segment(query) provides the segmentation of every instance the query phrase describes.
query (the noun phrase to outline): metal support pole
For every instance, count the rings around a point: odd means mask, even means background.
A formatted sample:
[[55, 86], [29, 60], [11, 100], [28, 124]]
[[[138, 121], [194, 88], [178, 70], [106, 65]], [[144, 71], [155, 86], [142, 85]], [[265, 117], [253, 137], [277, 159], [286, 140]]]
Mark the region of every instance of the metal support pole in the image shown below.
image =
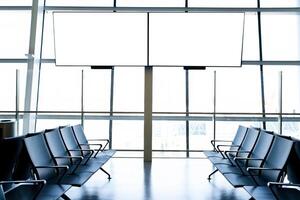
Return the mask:
[[282, 128], [283, 124], [282, 123], [282, 116], [283, 104], [282, 99], [283, 101], [283, 80], [282, 71], [280, 71], [279, 76], [279, 134], [282, 135]]
[[151, 162], [152, 160], [152, 99], [153, 92], [152, 94], [153, 85], [152, 83], [153, 81], [153, 68], [150, 66], [146, 66], [145, 69], [145, 80], [144, 109], [144, 161], [148, 161]]
[[81, 124], [84, 128], [84, 70], [82, 70], [81, 73]]
[[113, 113], [114, 94], [114, 67], [112, 67], [111, 72], [111, 78], [110, 95], [110, 112], [109, 110], [110, 114], [109, 127], [109, 138], [110, 142], [109, 145], [109, 149], [112, 149], [112, 144], [113, 142], [112, 137], [113, 139], [112, 135], [113, 121], [112, 119]]
[[[185, 70], [186, 74], [185, 72], [185, 80], [186, 92], [185, 97], [186, 95], [186, 115], [188, 118], [189, 114], [189, 70]], [[190, 150], [189, 145], [189, 121], [187, 118], [186, 123], [186, 149], [187, 153], [186, 151], [186, 156], [189, 157], [189, 148]]]
[[15, 114], [17, 129], [17, 136], [20, 135], [19, 132], [19, 71], [20, 70], [16, 69], [16, 102], [15, 100], [16, 104], [16, 116]]
[[[38, 117], [38, 111], [39, 101], [40, 85], [40, 79], [42, 63], [43, 53], [43, 43], [44, 35], [45, 19], [45, 14], [46, 12], [44, 8], [43, 11], [43, 15], [41, 31], [40, 46], [40, 53], [39, 70], [38, 75], [37, 92], [36, 111], [35, 109], [36, 113], [35, 122], [34, 124], [35, 126], [34, 128], [34, 132], [36, 132], [37, 123]], [[43, 3], [43, 7], [47, 6], [46, 5], [46, 0], [44, 0]]]
[[[213, 140], [217, 139], [216, 138], [216, 88], [217, 90], [216, 81], [216, 71], [214, 71], [214, 91], [212, 92], [214, 92], [213, 96], [214, 94], [213, 99], [214, 103], [213, 106]], [[214, 144], [214, 148], [216, 148], [215, 146]]]
[[147, 162], [151, 162], [152, 160], [152, 120], [153, 92], [153, 67], [149, 65], [149, 13], [147, 13], [147, 65], [145, 68], [145, 75], [144, 96], [144, 161]]
[[[261, 94], [262, 112], [262, 117], [264, 118], [266, 117], [265, 112], [265, 100], [264, 83], [264, 79], [263, 64], [261, 64], [260, 67], [260, 72], [261, 90]], [[257, 13], [258, 19], [258, 28], [259, 46], [259, 60], [262, 61], [263, 59], [262, 41], [261, 21], [261, 13], [259, 12]], [[263, 122], [263, 129], [266, 129], [266, 123], [264, 119]], [[257, 0], [257, 8], [260, 8], [260, 0]]]

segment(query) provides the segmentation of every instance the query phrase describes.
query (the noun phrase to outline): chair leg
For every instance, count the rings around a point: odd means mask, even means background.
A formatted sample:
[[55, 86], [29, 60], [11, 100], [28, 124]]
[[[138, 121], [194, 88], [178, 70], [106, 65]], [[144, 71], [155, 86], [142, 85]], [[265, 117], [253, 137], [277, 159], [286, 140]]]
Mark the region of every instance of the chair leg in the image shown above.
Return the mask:
[[110, 174], [105, 170], [101, 167], [100, 169], [106, 174], [108, 175], [108, 179], [110, 180], [111, 178]]
[[211, 180], [211, 176], [217, 172], [219, 170], [217, 169], [215, 170], [210, 174], [209, 173], [208, 180]]
[[62, 199], [67, 200], [72, 200], [65, 194], [64, 193], [61, 197]]

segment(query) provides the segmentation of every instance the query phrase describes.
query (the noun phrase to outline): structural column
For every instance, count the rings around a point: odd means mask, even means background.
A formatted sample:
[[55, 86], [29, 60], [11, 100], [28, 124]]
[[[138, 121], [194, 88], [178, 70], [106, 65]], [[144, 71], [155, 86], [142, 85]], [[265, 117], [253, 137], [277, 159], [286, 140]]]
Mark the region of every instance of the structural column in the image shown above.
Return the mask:
[[41, 46], [42, 36], [42, 32], [44, 9], [44, 0], [33, 0], [32, 7], [31, 19], [30, 38], [28, 56], [28, 63], [26, 80], [25, 101], [24, 110], [25, 110], [23, 122], [23, 134], [35, 131], [36, 113], [33, 112], [37, 110], [38, 89], [40, 66]]
[[152, 98], [153, 92], [152, 94], [153, 86], [153, 67], [149, 66], [145, 66], [145, 82], [144, 101], [144, 161], [147, 162], [151, 162], [152, 160], [152, 114], [153, 96]]

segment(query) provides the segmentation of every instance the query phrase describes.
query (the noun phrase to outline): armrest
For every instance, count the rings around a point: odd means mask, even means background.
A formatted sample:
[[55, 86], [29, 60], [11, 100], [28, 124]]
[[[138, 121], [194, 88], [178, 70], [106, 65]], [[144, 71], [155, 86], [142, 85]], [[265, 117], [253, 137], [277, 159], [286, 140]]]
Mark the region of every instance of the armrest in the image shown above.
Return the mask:
[[264, 159], [256, 158], [249, 158], [239, 157], [235, 157], [234, 160], [262, 160]]
[[[95, 141], [105, 141], [106, 142], [103, 148], [101, 146], [102, 150], [100, 151], [103, 151], [107, 146], [110, 142], [110, 140], [108, 139], [90, 139], [87, 141], [92, 141], [90, 142]], [[90, 143], [90, 145], [93, 145], [93, 143]], [[96, 156], [98, 153], [97, 151]]]
[[213, 147], [215, 151], [218, 151], [215, 146], [216, 142], [225, 142], [223, 143], [229, 142], [233, 142], [229, 140], [211, 140], [210, 142]]
[[88, 141], [105, 141], [110, 142], [109, 139], [88, 139]]
[[69, 169], [69, 166], [65, 165], [62, 165], [58, 166], [34, 166], [34, 168], [50, 168], [59, 169], [60, 168], [65, 169]]
[[276, 191], [274, 190], [274, 186], [285, 186], [296, 187], [300, 187], [300, 184], [285, 183], [275, 182], [270, 182], [267, 184], [270, 189], [272, 193], [276, 198], [277, 199], [278, 199], [278, 195]]
[[43, 184], [46, 184], [46, 180], [16, 180], [14, 181], [0, 181], [0, 184], [8, 184], [15, 183], [13, 184], [26, 183], [30, 183], [34, 184], [36, 183], [45, 185]]
[[269, 182], [268, 185], [269, 187], [276, 186], [291, 186], [300, 187], [300, 184], [288, 183], [274, 182]]
[[226, 150], [225, 153], [228, 152], [228, 153], [231, 152], [246, 153], [250, 153], [250, 151], [238, 150]]
[[249, 167], [248, 166], [247, 171], [251, 172], [249, 171], [258, 170], [267, 170], [280, 171], [284, 169], [279, 168], [270, 168], [256, 167]]
[[78, 159], [82, 160], [83, 158], [83, 156], [58, 156], [53, 158], [64, 159], [66, 158], [71, 159]]
[[[69, 168], [69, 166], [65, 165], [60, 165], [58, 166], [35, 166], [35, 168], [47, 168], [58, 169], [56, 170], [60, 169], [64, 169], [64, 171], [61, 175], [58, 180], [59, 183], [67, 172]], [[59, 171], [57, 171], [58, 173], [59, 175]]]
[[239, 147], [241, 145], [235, 145], [227, 144], [229, 145], [223, 144], [219, 145], [216, 146], [218, 147], [222, 147], [220, 146], [229, 147]]

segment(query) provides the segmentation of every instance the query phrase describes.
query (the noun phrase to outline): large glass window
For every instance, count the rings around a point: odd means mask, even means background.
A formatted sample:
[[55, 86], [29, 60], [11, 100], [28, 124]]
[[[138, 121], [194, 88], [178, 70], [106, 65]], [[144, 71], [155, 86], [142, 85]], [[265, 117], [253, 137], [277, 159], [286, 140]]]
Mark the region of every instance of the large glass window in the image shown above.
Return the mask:
[[127, 68], [121, 67], [115, 67], [114, 72], [114, 107], [114, 111], [131, 112], [144, 112], [144, 68], [140, 68], [128, 67]]
[[240, 69], [218, 69], [216, 75], [217, 84], [216, 89], [217, 92], [216, 97], [217, 101], [216, 110], [218, 112], [261, 112], [261, 105], [260, 76], [259, 71], [257, 66], [253, 66], [251, 67], [244, 67]]
[[84, 83], [83, 81], [84, 87], [84, 95], [84, 103], [83, 101], [84, 107], [84, 111], [109, 111], [110, 107], [110, 97], [111, 75], [111, 70], [93, 70], [86, 68], [88, 69], [84, 69]]
[[18, 63], [14, 64], [2, 64], [4, 63], [0, 64], [0, 88], [1, 92], [0, 105], [0, 110], [3, 111], [15, 111], [16, 109], [16, 70], [19, 70], [19, 110], [23, 111], [24, 109], [25, 90], [26, 80], [26, 64], [22, 64]]
[[1, 28], [0, 35], [0, 58], [26, 58], [25, 54], [28, 54], [29, 41], [30, 25], [30, 11], [6, 11], [0, 10], [0, 30]]
[[41, 111], [76, 111], [81, 112], [81, 86], [82, 88], [81, 81], [81, 68], [64, 68], [56, 67], [51, 64], [43, 64], [41, 71], [40, 85], [39, 92], [39, 105], [38, 109]]
[[298, 14], [290, 13], [281, 13], [279, 14], [262, 14], [262, 33], [263, 39], [262, 37], [263, 47], [263, 60], [300, 60], [299, 31], [299, 26], [298, 26], [300, 18]]

